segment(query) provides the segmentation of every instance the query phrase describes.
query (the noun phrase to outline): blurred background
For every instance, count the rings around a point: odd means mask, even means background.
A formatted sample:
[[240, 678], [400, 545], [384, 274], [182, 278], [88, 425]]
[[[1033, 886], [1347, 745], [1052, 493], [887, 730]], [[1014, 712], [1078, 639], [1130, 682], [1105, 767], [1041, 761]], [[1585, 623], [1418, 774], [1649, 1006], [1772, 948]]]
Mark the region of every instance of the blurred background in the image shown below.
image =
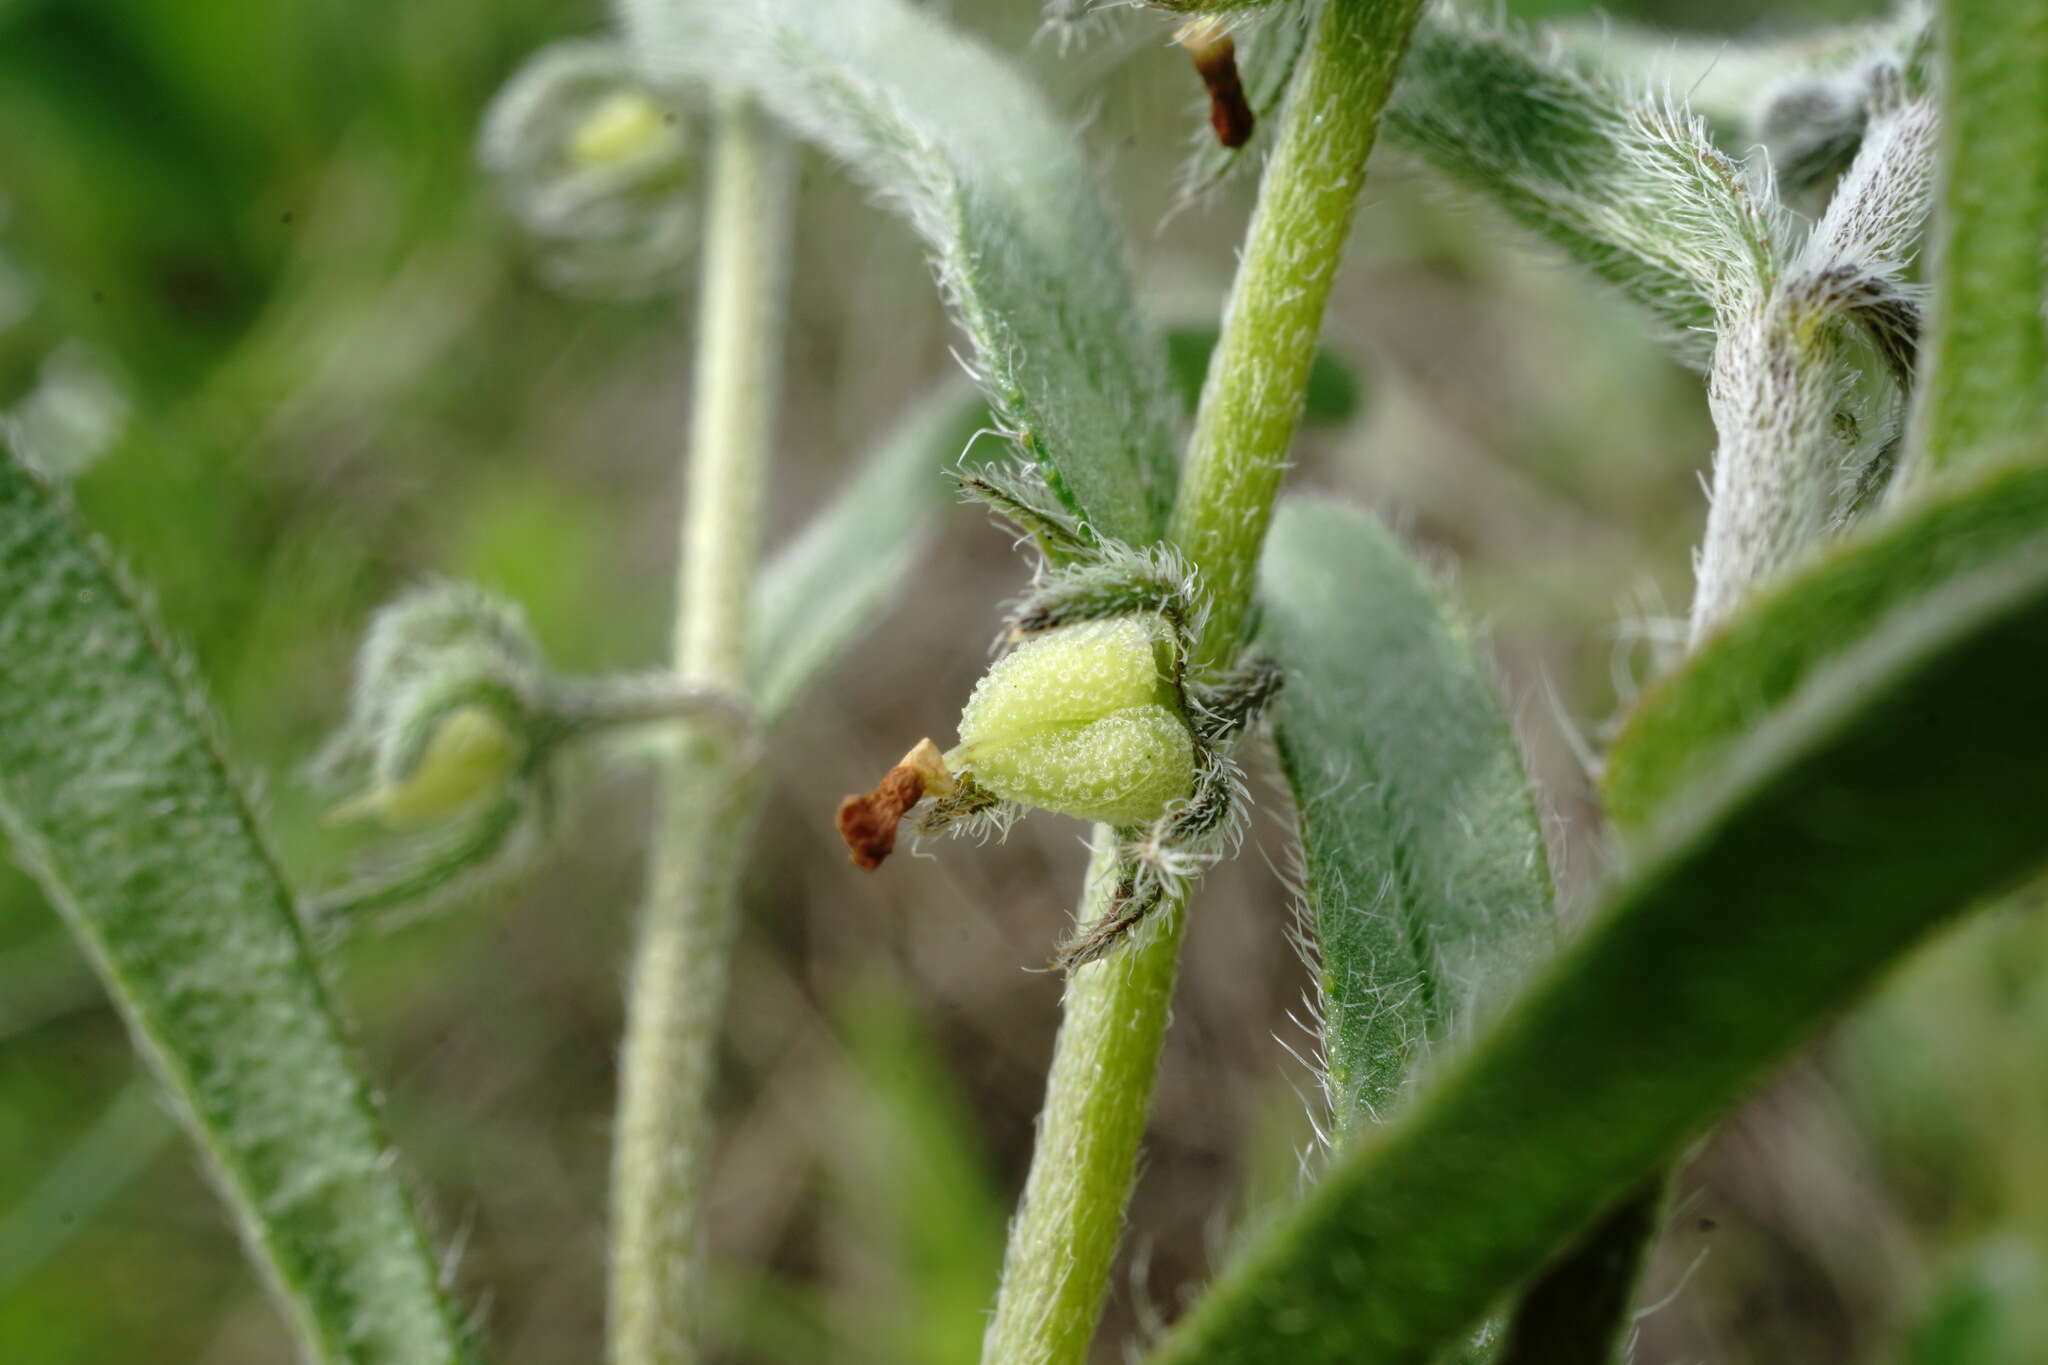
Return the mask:
[[[257, 7], [156, 0], [0, 0], [0, 407], [75, 477], [79, 500], [195, 654], [300, 877], [331, 882], [355, 845], [318, 823], [331, 799], [300, 774], [344, 709], [351, 654], [370, 610], [430, 575], [473, 580], [519, 601], [561, 671], [648, 667], [666, 654], [691, 275], [646, 302], [588, 302], [551, 291], [473, 154], [488, 99], [536, 47], [603, 27], [600, 5], [536, 0], [278, 0]], [[1036, 816], [998, 848], [955, 844], [862, 876], [838, 850], [829, 814], [921, 734], [948, 735], [1022, 564], [978, 511], [947, 514], [909, 594], [794, 715], [774, 746], [775, 793], [755, 853], [721, 1079], [714, 1212], [722, 1361], [962, 1362], [973, 1358], [1041, 1092], [1060, 983], [1033, 971], [1065, 928], [1083, 857], [1079, 823]], [[1711, 435], [1699, 380], [1667, 359], [1628, 311], [1390, 153], [1379, 158], [1328, 328], [1359, 389], [1350, 414], [1304, 433], [1293, 481], [1374, 505], [1443, 569], [1486, 636], [1543, 792], [1567, 905], [1581, 905], [1604, 856], [1586, 763], [1685, 609]], [[1646, 1296], [1642, 1362], [1877, 1362], [2015, 1331], [2048, 1220], [2048, 936], [2036, 911], [2005, 906], [1931, 948], [1697, 1150]], [[568, 835], [533, 874], [422, 923], [352, 941], [332, 966], [395, 1134], [499, 1360], [584, 1365], [600, 1356], [604, 1197], [624, 958], [638, 892], [648, 784], [630, 771], [593, 789]], [[291, 1350], [193, 1156], [143, 1085], [121, 1027], [36, 888], [0, 866], [0, 1360], [35, 1365], [282, 1362]], [[1299, 1185], [1313, 1099], [1279, 825], [1269, 817], [1199, 898], [1124, 1259], [1098, 1356], [1114, 1362], [1181, 1307], [1247, 1224]], [[952, 336], [914, 241], [827, 164], [806, 155], [770, 543], [797, 528], [904, 406], [953, 373]], [[1084, 133], [1132, 236], [1141, 283], [1163, 321], [1213, 321], [1250, 199], [1245, 180], [1174, 216], [1176, 174], [1203, 116], [1187, 61], [1140, 15], [1063, 56], [1024, 0], [954, 0], [954, 17], [1027, 65]], [[1677, 29], [1753, 35], [1875, 13], [1876, 4], [1641, 1], [1606, 12]], [[1580, 4], [1521, 2], [1522, 17], [1586, 16]], [[1268, 808], [1285, 802], [1262, 758], [1253, 779]]]

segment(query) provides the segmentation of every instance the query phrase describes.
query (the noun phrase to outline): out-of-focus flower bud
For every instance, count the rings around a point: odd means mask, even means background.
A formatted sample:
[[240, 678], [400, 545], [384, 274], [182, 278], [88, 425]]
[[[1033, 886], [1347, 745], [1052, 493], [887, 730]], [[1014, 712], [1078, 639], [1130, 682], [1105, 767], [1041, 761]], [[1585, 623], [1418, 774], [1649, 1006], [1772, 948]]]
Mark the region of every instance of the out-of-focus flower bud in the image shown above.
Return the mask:
[[367, 771], [386, 776], [407, 730], [437, 699], [442, 707], [460, 704], [464, 687], [493, 687], [528, 715], [545, 684], [545, 662], [519, 610], [467, 584], [438, 583], [408, 591], [377, 611], [359, 649], [349, 717], [315, 762], [315, 773], [330, 782]]
[[533, 245], [538, 269], [556, 287], [585, 296], [632, 299], [675, 285], [695, 243], [694, 167], [688, 126], [681, 112], [638, 81], [623, 48], [604, 41], [561, 43], [537, 53], [501, 90], [485, 118], [480, 156]]
[[445, 583], [407, 593], [376, 614], [361, 651], [350, 719], [319, 762], [330, 777], [366, 774], [369, 789], [334, 812], [336, 820], [373, 814], [395, 828], [431, 824], [461, 814], [508, 790], [528, 756], [543, 743], [545, 678], [539, 652], [517, 610], [473, 588]]
[[433, 824], [471, 809], [504, 790], [529, 750], [527, 740], [488, 705], [470, 701], [422, 718], [412, 727], [399, 733], [388, 764], [380, 764], [377, 786], [332, 812], [335, 821], [373, 815], [395, 829]]
[[1062, 627], [1031, 638], [997, 662], [976, 687], [961, 716], [961, 744], [945, 756], [948, 768], [969, 773], [978, 786], [1002, 798], [1064, 814], [1119, 825], [1141, 824], [1158, 817], [1169, 803], [1192, 793], [1196, 770], [1194, 743], [1171, 682], [1176, 663], [1173, 633], [1163, 617], [1139, 614]]
[[517, 607], [467, 585], [437, 584], [406, 593], [375, 614], [360, 650], [349, 718], [313, 766], [317, 778], [351, 786], [359, 793], [331, 813], [330, 822], [369, 817], [392, 829], [421, 832], [385, 849], [377, 867], [313, 901], [313, 915], [330, 926], [344, 926], [368, 911], [402, 908], [408, 913], [520, 866], [544, 848], [594, 751], [601, 762], [616, 753], [606, 739], [690, 721], [709, 726], [747, 752], [752, 719], [738, 699], [688, 684], [668, 673], [575, 679], [553, 677]]

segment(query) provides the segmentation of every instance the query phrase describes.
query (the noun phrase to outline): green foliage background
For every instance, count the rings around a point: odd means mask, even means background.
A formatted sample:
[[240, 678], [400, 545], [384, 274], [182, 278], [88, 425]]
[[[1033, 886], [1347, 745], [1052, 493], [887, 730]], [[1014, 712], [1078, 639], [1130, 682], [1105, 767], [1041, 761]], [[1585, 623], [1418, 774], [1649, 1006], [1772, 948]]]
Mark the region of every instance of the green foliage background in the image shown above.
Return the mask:
[[[0, 0], [0, 261], [31, 285], [33, 308], [0, 330], [0, 406], [15, 402], [57, 345], [88, 346], [130, 396], [125, 436], [76, 486], [79, 500], [194, 652], [301, 877], [332, 874], [351, 851], [298, 769], [341, 710], [356, 633], [375, 603], [430, 574], [473, 579], [518, 599], [565, 672], [643, 666], [662, 652], [687, 342], [677, 299], [632, 306], [573, 303], [540, 287], [471, 156], [478, 116], [496, 86], [537, 45], [598, 27], [600, 10], [519, 0], [296, 0], [256, 7], [141, 0]], [[724, 1081], [714, 1229], [732, 1360], [959, 1361], [977, 1340], [1055, 1021], [1056, 983], [1027, 973], [1063, 929], [1077, 829], [1033, 820], [1006, 846], [854, 876], [833, 844], [826, 813], [922, 732], [946, 738], [1017, 568], [1003, 538], [964, 509], [947, 518], [916, 593], [788, 724], [747, 904]], [[1591, 784], [1578, 760], [1680, 629], [1710, 434], [1697, 380], [1664, 358], [1629, 314], [1389, 153], [1380, 159], [1330, 329], [1363, 377], [1357, 416], [1305, 439], [1296, 480], [1372, 503], [1437, 560], [1486, 634], [1539, 778], [1566, 903], [1601, 869]], [[2020, 903], [1942, 942], [1726, 1126], [1684, 1176], [1642, 1327], [1646, 1359], [1875, 1360], [1908, 1335], [1925, 1344], [2040, 1329], [2000, 1319], [2048, 1232], [2048, 997], [2042, 916]], [[645, 790], [607, 787], [538, 876], [430, 922], [353, 944], [333, 970], [441, 1234], [465, 1247], [456, 1282], [506, 1361], [588, 1362], [599, 1338], [604, 1178], [623, 960]], [[289, 1347], [195, 1161], [135, 1081], [127, 1040], [39, 893], [12, 867], [0, 871], [0, 1358], [54, 1365], [162, 1360], [273, 1362]], [[1227, 1253], [1233, 1229], [1294, 1188], [1309, 1074], [1286, 1050], [1306, 976], [1287, 945], [1279, 828], [1262, 822], [1249, 857], [1213, 880], [1194, 923], [1149, 1153], [1103, 1353], [1181, 1300]], [[807, 158], [774, 523], [784, 534], [844, 476], [846, 460], [950, 368], [950, 335], [913, 242], [836, 173]], [[1088, 138], [1140, 246], [1139, 277], [1162, 318], [1213, 317], [1249, 196], [1241, 185], [1161, 226], [1196, 112], [1189, 73], [1152, 35], [1027, 61]], [[1609, 7], [1611, 13], [1735, 32], [1869, 13], [1855, 4], [1661, 3]], [[1032, 6], [959, 0], [955, 15], [1012, 52], [1028, 48]], [[1578, 14], [1569, 0], [1528, 0], [1527, 17]]]

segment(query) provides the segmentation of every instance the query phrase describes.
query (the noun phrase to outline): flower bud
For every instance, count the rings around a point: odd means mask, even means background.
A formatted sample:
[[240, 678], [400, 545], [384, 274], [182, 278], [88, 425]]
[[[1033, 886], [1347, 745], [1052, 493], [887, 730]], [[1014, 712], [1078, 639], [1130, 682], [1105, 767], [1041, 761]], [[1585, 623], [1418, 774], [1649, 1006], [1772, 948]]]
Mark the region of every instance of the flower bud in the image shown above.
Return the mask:
[[518, 769], [529, 749], [526, 739], [487, 704], [466, 701], [447, 708], [403, 732], [380, 770], [377, 786], [333, 812], [334, 821], [372, 814], [394, 829], [433, 824], [466, 811], [499, 792]]
[[657, 291], [678, 279], [697, 238], [691, 149], [682, 115], [639, 81], [624, 51], [611, 43], [586, 41], [558, 44], [535, 55], [507, 84], [491, 105], [480, 141], [480, 158], [497, 180], [506, 202], [533, 244], [538, 269], [550, 283], [570, 293], [628, 299]]
[[642, 90], [625, 88], [611, 92], [585, 114], [570, 139], [567, 150], [570, 163], [589, 171], [676, 160], [681, 154], [682, 140], [675, 116]]
[[1171, 679], [1176, 664], [1174, 636], [1164, 617], [1143, 613], [1062, 627], [1030, 638], [996, 663], [975, 688], [961, 716], [961, 744], [945, 757], [949, 768], [968, 772], [978, 786], [1011, 801], [1119, 826], [1143, 823], [1158, 817], [1171, 801], [1191, 794], [1196, 772], [1194, 744]]
[[409, 592], [376, 614], [360, 654], [350, 718], [316, 765], [328, 779], [368, 778], [368, 790], [332, 813], [335, 820], [373, 815], [396, 827], [434, 823], [475, 806], [513, 779], [537, 742], [546, 678], [538, 649], [516, 608], [463, 585], [441, 584]]
[[[453, 818], [506, 788], [532, 751], [541, 732], [539, 682], [519, 650], [478, 629], [515, 623], [497, 603], [465, 589], [430, 590], [387, 608], [366, 645], [364, 676], [359, 682], [355, 767], [369, 767], [371, 789], [331, 813], [335, 821], [373, 814], [395, 828], [418, 826]], [[489, 613], [478, 617], [459, 609], [464, 607]]]

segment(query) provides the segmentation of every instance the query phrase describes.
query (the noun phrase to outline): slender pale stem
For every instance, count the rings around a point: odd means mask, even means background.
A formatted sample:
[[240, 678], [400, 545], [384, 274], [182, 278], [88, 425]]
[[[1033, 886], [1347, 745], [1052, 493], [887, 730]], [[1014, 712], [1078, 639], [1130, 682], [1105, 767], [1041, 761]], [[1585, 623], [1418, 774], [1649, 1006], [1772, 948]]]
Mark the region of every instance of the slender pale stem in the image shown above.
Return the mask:
[[1939, 22], [1943, 80], [1936, 208], [1929, 253], [1934, 263], [1934, 297], [1914, 418], [1913, 469], [1920, 474], [1938, 473], [1975, 457], [1996, 457], [2004, 445], [2039, 431], [2048, 420], [2048, 320], [2043, 320], [2044, 290], [2048, 290], [2048, 66], [2048, 0], [1945, 0]]
[[[1385, 98], [1419, 10], [1420, 0], [1327, 0], [1291, 92], [1288, 120], [1270, 160], [1201, 404], [1171, 534], [1205, 575], [1214, 602], [1197, 663], [1224, 664], [1236, 651], [1249, 607], [1257, 560], [1302, 405], [1315, 345]], [[1002, 1286], [984, 1346], [985, 1365], [1075, 1365], [1085, 1359], [1097, 1324], [1132, 1185], [1173, 989], [1185, 909], [1175, 903], [1158, 910], [1138, 941], [1074, 973], [1069, 982], [1032, 1164], [1006, 1254]], [[1111, 831], [1099, 828], [1084, 915], [1100, 914], [1112, 893], [1104, 870], [1113, 848]]]
[[[690, 729], [662, 773], [648, 888], [630, 980], [614, 1158], [609, 1346], [612, 1365], [682, 1365], [697, 1359], [702, 1311], [703, 1180], [710, 1145], [709, 1096], [735, 927], [737, 882], [759, 803], [747, 740], [727, 725]], [[684, 683], [738, 692], [743, 687], [747, 608], [758, 555], [762, 501], [777, 385], [789, 216], [789, 161], [786, 146], [749, 104], [730, 96], [720, 108], [712, 155], [680, 562], [674, 665]]]

